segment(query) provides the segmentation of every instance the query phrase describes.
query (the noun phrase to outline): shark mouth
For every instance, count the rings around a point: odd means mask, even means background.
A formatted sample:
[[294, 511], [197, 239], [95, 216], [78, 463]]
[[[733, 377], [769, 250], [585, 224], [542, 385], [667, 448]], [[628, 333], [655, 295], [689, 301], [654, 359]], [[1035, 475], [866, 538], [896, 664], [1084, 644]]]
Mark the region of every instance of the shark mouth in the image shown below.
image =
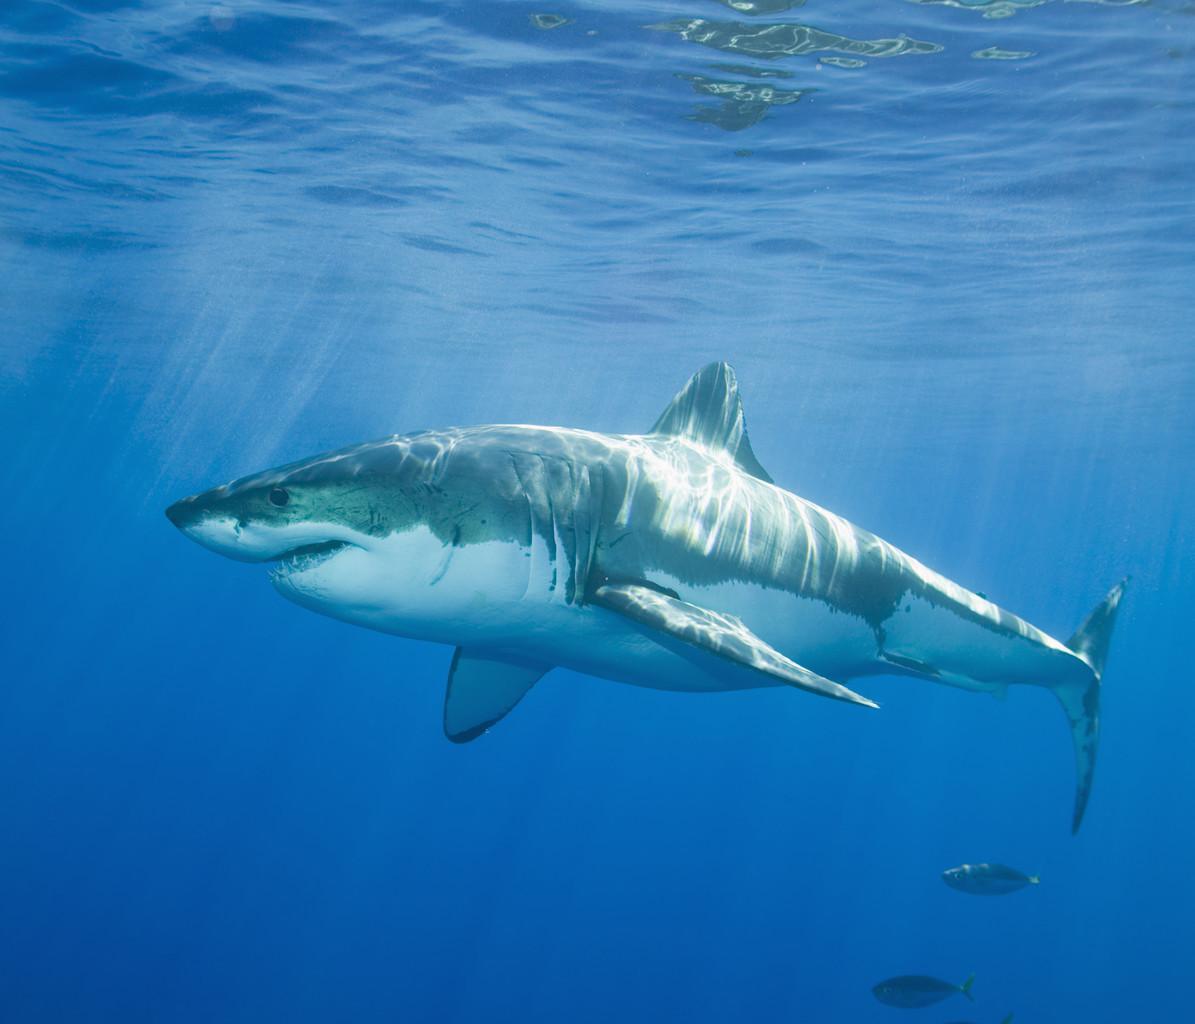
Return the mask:
[[299, 546], [283, 553], [274, 560], [276, 564], [271, 570], [270, 574], [275, 579], [311, 570], [329, 560], [342, 550], [354, 546], [347, 542], [330, 540], [328, 541]]

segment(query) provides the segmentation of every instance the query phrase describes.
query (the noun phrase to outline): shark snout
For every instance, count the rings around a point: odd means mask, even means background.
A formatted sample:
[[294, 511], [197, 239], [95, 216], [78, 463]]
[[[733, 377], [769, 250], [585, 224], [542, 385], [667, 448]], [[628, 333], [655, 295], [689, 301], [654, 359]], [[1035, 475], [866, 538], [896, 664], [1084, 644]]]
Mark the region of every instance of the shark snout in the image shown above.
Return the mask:
[[253, 562], [267, 560], [274, 556], [273, 548], [278, 545], [264, 545], [252, 542], [253, 537], [246, 537], [243, 523], [233, 515], [215, 506], [201, 494], [176, 501], [166, 509], [165, 513], [170, 522], [189, 538], [204, 547], [217, 553], [236, 560]]
[[233, 560], [255, 563], [274, 561], [318, 548], [360, 546], [361, 537], [349, 528], [324, 522], [312, 522], [299, 518], [288, 520], [256, 514], [239, 495], [227, 486], [178, 500], [165, 510], [166, 517], [188, 538], [211, 551]]
[[185, 498], [173, 503], [165, 510], [165, 514], [172, 524], [181, 530], [186, 530], [187, 525], [193, 517], [194, 502], [193, 498]]

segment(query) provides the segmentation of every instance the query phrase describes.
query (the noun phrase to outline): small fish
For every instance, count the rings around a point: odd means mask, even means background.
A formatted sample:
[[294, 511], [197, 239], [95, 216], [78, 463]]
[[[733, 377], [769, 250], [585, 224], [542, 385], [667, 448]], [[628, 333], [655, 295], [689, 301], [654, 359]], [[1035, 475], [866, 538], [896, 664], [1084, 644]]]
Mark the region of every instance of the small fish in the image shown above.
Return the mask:
[[1037, 875], [1026, 875], [1005, 865], [981, 863], [982, 864], [965, 864], [948, 869], [942, 873], [943, 881], [950, 887], [963, 892], [979, 895], [1005, 895], [1030, 885], [1036, 885], [1041, 882]]
[[970, 991], [975, 977], [971, 974], [962, 985], [955, 985], [929, 976], [899, 976], [880, 982], [871, 989], [878, 1001], [890, 1006], [904, 1008], [918, 1008], [932, 1005], [943, 1000], [956, 993], [960, 993], [973, 1001]]

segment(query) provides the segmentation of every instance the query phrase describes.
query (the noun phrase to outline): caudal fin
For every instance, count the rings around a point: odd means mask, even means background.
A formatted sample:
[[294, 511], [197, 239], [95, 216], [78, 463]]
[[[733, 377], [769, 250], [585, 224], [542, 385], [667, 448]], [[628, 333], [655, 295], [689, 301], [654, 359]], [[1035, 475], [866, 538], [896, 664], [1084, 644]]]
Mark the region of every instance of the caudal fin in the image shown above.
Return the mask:
[[1103, 671], [1118, 606], [1128, 582], [1128, 577], [1114, 586], [1102, 602], [1094, 609], [1067, 643], [1068, 648], [1092, 669], [1086, 680], [1054, 689], [1070, 724], [1075, 754], [1077, 778], [1072, 833], [1077, 833], [1089, 799], [1098, 747], [1099, 729], [1100, 688]]
[[975, 974], [971, 974], [960, 987], [960, 992], [969, 1000], [973, 1002], [975, 1001], [971, 991], [975, 978]]

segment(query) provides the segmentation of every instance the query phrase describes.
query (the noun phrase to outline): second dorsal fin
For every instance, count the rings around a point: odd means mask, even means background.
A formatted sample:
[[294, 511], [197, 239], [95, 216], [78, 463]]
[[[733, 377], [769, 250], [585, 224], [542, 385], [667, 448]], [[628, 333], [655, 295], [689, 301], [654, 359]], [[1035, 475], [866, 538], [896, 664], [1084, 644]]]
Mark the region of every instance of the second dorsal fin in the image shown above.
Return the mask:
[[769, 483], [773, 480], [756, 459], [749, 442], [735, 372], [726, 362], [710, 363], [694, 374], [657, 420], [649, 433], [679, 436], [709, 447], [728, 451], [744, 471]]

